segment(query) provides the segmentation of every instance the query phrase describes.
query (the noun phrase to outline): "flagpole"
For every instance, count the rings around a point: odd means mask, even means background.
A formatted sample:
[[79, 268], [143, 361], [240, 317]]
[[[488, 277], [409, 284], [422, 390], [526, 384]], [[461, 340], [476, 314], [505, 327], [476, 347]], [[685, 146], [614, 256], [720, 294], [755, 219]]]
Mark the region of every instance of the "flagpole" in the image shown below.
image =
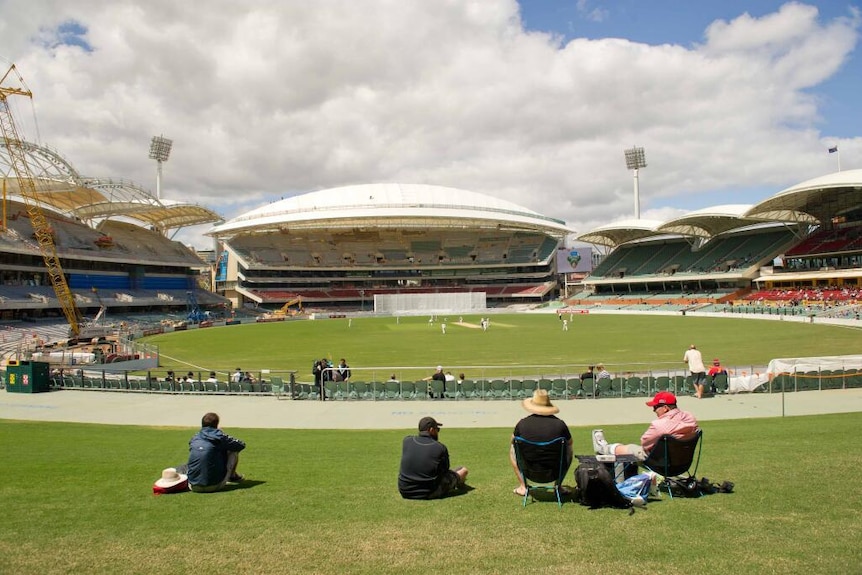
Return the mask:
[[829, 148], [828, 151], [829, 154], [835, 153], [837, 155], [838, 169], [839, 173], [841, 171], [840, 152], [838, 145]]

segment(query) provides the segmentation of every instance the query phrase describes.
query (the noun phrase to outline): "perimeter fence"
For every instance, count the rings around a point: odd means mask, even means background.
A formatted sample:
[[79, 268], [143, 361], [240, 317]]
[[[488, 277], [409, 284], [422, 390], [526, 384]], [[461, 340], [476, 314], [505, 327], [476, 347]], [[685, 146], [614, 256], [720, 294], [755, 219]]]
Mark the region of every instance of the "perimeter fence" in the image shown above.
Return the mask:
[[[335, 367], [327, 368], [318, 383], [310, 373], [296, 370], [257, 370], [233, 376], [226, 372], [190, 371], [183, 375], [166, 370], [118, 373], [80, 368], [54, 369], [50, 375], [50, 389], [179, 394], [264, 395], [297, 400], [333, 400], [338, 401], [449, 400], [519, 400], [531, 396], [536, 389], [544, 389], [555, 400], [636, 397], [649, 397], [660, 391], [669, 391], [679, 396], [693, 395], [691, 375], [676, 369], [637, 369], [637, 365], [611, 366], [607, 377], [596, 370], [591, 378], [578, 373], [578, 366], [455, 366], [441, 370], [442, 379], [431, 379], [437, 368], [418, 366], [351, 368], [351, 375], [346, 381], [341, 379]], [[834, 369], [819, 369], [802, 372], [767, 375], [765, 366], [735, 366], [726, 368], [726, 373], [707, 378], [708, 393], [773, 393], [855, 388], [862, 388], [862, 368]], [[5, 380], [5, 373], [0, 372], [0, 386]]]

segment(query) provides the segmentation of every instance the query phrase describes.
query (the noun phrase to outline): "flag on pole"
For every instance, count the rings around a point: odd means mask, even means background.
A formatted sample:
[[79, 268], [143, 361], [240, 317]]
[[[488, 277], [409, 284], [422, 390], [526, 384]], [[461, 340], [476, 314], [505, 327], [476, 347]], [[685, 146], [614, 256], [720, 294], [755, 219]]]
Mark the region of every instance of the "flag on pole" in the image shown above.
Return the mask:
[[838, 147], [837, 145], [829, 148], [828, 149], [828, 153], [834, 153], [838, 152]]

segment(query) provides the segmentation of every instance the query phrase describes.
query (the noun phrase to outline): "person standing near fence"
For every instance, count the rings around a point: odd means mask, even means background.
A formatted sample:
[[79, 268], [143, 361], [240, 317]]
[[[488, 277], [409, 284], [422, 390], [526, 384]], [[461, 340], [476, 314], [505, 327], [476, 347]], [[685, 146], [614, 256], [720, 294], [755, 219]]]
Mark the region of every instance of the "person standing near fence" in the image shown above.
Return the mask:
[[706, 378], [706, 369], [703, 363], [702, 354], [693, 343], [684, 354], [683, 362], [687, 363], [690, 371], [695, 392], [695, 396], [699, 399], [703, 397], [704, 389]]
[[342, 358], [339, 363], [336, 373], [339, 381], [346, 382], [350, 379], [351, 375], [351, 371], [347, 363], [345, 358]]
[[[442, 365], [438, 365], [436, 369], [435, 373], [430, 376], [424, 377], [423, 381], [431, 382], [432, 380], [441, 381], [443, 385], [443, 389], [444, 395], [446, 388], [446, 378], [443, 369]], [[440, 399], [443, 396], [436, 396], [429, 382], [428, 394], [430, 398]]]

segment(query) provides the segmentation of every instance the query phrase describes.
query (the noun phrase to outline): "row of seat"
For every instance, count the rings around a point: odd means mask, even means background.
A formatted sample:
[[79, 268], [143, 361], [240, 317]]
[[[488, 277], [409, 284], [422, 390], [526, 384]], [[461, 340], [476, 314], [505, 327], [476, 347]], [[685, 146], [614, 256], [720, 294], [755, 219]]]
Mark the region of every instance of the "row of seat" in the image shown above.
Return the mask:
[[[329, 381], [324, 384], [327, 399], [340, 400], [417, 400], [422, 399], [487, 400], [523, 399], [531, 396], [536, 389], [545, 389], [552, 399], [574, 399], [578, 398], [651, 396], [659, 391], [671, 391], [678, 395], [685, 395], [693, 391], [685, 376], [631, 376], [597, 380], [575, 378], [465, 380], [461, 382], [415, 381], [360, 382], [356, 381], [339, 382]], [[264, 393], [301, 399], [319, 399], [319, 389], [311, 383], [289, 382], [275, 375], [266, 382], [253, 383], [247, 382], [167, 381], [154, 378], [112, 378], [104, 376], [67, 375], [51, 377], [51, 386], [55, 388], [142, 391], [177, 393], [254, 394]], [[724, 392], [727, 387], [727, 375], [716, 377], [718, 392]]]
[[[574, 399], [578, 398], [651, 396], [659, 391], [671, 391], [678, 395], [684, 395], [693, 391], [685, 376], [673, 376], [647, 377], [631, 376], [598, 380], [574, 378], [539, 379], [510, 379], [466, 380], [460, 382], [422, 381], [353, 382], [328, 382], [324, 384], [327, 398], [337, 400], [416, 400], [420, 399], [487, 400], [523, 399], [531, 396], [536, 389], [545, 389], [551, 399]], [[719, 393], [727, 390], [727, 375], [722, 375], [716, 382]]]
[[786, 392], [835, 389], [857, 388], [862, 387], [862, 369], [839, 370], [826, 370], [779, 374], [772, 379], [770, 386], [773, 392]]
[[[535, 389], [545, 389], [552, 399], [567, 399], [613, 397], [649, 397], [660, 391], [670, 391], [681, 397], [694, 393], [688, 376], [633, 376], [596, 380], [578, 378], [465, 380], [461, 382], [417, 381], [357, 382], [325, 382], [326, 399], [339, 400], [415, 400], [430, 399], [465, 400], [492, 400], [523, 399], [531, 396]], [[116, 378], [105, 376], [64, 375], [51, 376], [50, 386], [54, 388], [181, 393], [244, 394], [269, 394], [297, 399], [320, 399], [318, 387], [310, 383], [290, 382], [279, 376], [272, 376], [269, 381], [252, 383], [248, 382], [165, 381], [154, 378]], [[759, 387], [758, 391], [785, 392], [854, 388], [862, 388], [862, 369], [826, 370], [775, 375], [767, 389]], [[707, 388], [714, 382], [717, 393], [726, 393], [728, 385], [727, 375], [721, 374], [712, 382], [708, 377]]]
[[97, 376], [64, 375], [51, 377], [51, 387], [56, 388], [131, 391], [146, 391], [184, 393], [200, 392], [207, 393], [272, 393], [272, 385], [267, 383], [254, 383], [175, 381], [167, 381], [154, 379], [126, 378], [121, 379]]

